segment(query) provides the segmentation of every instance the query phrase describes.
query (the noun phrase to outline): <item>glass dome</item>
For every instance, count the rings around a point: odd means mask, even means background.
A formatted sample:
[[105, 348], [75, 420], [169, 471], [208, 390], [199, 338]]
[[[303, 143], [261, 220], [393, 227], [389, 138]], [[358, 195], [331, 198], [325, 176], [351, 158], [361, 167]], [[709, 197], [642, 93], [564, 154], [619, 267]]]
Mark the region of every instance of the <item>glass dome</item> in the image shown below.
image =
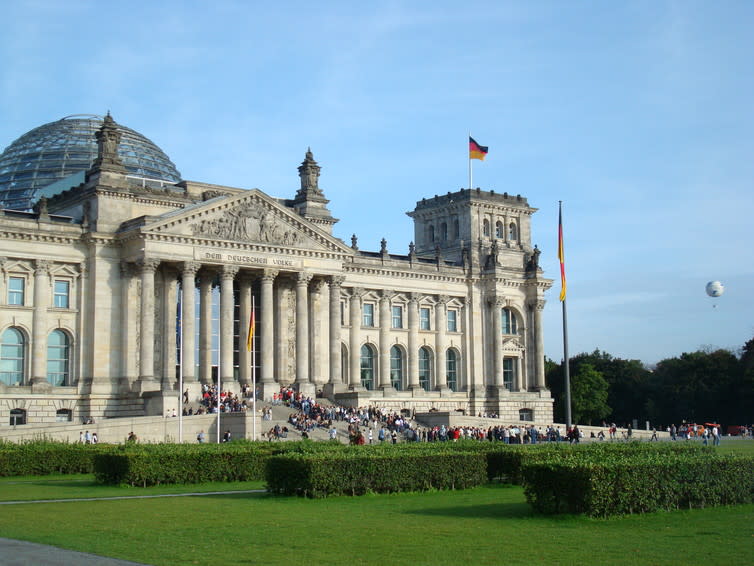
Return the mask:
[[[97, 155], [97, 144], [95, 133], [102, 125], [103, 117], [95, 115], [72, 115], [36, 128], [18, 138], [0, 154], [0, 206], [11, 209], [25, 210], [30, 208], [38, 198], [41, 189], [73, 174], [90, 168]], [[121, 137], [118, 153], [129, 174], [145, 178], [155, 179], [177, 183], [182, 177], [166, 154], [156, 145], [143, 135], [127, 127], [117, 124]]]

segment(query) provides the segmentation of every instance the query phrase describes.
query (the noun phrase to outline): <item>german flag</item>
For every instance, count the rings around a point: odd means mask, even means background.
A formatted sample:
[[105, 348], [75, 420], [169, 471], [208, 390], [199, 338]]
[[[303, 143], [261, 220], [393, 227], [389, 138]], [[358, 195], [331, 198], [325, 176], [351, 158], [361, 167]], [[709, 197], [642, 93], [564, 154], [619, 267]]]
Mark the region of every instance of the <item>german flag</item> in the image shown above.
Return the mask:
[[252, 350], [254, 331], [255, 333], [255, 313], [253, 309], [250, 315], [249, 327], [247, 337], [247, 349], [249, 352]]
[[472, 137], [469, 137], [469, 158], [472, 159], [484, 160], [484, 159], [488, 152], [488, 147], [479, 145]]

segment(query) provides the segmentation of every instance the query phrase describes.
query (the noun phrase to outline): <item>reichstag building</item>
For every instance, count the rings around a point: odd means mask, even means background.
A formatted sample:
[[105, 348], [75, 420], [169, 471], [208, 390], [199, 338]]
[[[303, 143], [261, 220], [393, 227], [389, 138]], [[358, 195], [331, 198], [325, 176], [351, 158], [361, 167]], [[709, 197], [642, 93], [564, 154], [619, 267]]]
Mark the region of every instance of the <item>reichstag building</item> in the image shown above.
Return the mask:
[[[542, 315], [545, 293], [552, 285], [539, 268], [539, 250], [531, 245], [531, 207], [523, 196], [473, 188], [422, 198], [408, 214], [413, 219], [415, 237], [402, 254], [388, 249], [384, 239], [380, 250], [360, 250], [355, 235], [348, 243], [333, 235], [335, 223], [320, 183], [320, 167], [309, 149], [298, 167], [300, 187], [294, 195], [273, 196], [257, 189], [242, 189], [184, 180], [167, 155], [146, 137], [116, 122], [109, 116], [71, 116], [39, 127], [18, 138], [0, 155], [0, 270], [0, 426], [158, 415], [177, 405], [183, 389], [200, 396], [203, 386], [221, 381], [222, 389], [237, 393], [256, 384], [259, 397], [268, 401], [283, 385], [348, 406], [370, 406], [398, 410], [495, 414], [508, 421], [550, 424], [553, 400], [545, 385]], [[247, 344], [253, 319], [253, 340]]]

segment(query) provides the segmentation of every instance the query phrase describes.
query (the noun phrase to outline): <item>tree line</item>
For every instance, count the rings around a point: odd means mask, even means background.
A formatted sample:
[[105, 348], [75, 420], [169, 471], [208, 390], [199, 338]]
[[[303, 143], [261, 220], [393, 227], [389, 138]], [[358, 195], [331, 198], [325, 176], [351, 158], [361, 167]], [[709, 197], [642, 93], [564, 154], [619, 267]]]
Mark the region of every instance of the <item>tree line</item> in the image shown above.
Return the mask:
[[[604, 421], [624, 426], [636, 420], [641, 428], [647, 420], [654, 426], [663, 428], [671, 424], [715, 422], [726, 426], [750, 424], [754, 421], [754, 337], [742, 347], [738, 355], [725, 349], [684, 353], [678, 357], [663, 359], [653, 368], [645, 367], [641, 361], [620, 359], [598, 349], [591, 353], [581, 353], [569, 359], [572, 422], [580, 424], [600, 424]], [[546, 382], [555, 400], [554, 415], [556, 422], [565, 422], [565, 390], [563, 364], [545, 359]]]

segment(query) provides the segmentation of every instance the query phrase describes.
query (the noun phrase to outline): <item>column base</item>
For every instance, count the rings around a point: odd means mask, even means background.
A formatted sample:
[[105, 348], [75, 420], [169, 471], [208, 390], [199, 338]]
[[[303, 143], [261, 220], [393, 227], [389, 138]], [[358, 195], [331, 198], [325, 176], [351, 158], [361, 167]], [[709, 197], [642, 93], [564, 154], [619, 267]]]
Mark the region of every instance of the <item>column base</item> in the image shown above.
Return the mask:
[[323, 386], [322, 390], [322, 394], [324, 397], [332, 400], [335, 394], [346, 392], [348, 389], [346, 385], [341, 383], [328, 383]]
[[259, 398], [265, 402], [272, 402], [273, 398], [273, 394], [279, 393], [281, 386], [275, 382], [271, 381], [269, 382], [265, 382], [257, 383], [258, 394]]
[[142, 394], [148, 392], [160, 392], [160, 383], [153, 378], [141, 378], [132, 384], [132, 391], [138, 394]]
[[389, 386], [384, 386], [379, 388], [382, 392], [384, 397], [394, 397], [398, 396], [399, 393], [397, 389], [391, 385]]
[[313, 399], [316, 397], [316, 385], [312, 383], [306, 382], [308, 383], [296, 383], [295, 386], [296, 390], [304, 397], [309, 397]]
[[52, 385], [44, 378], [32, 378], [31, 383], [31, 389], [32, 393], [37, 394], [46, 394], [52, 392]]

